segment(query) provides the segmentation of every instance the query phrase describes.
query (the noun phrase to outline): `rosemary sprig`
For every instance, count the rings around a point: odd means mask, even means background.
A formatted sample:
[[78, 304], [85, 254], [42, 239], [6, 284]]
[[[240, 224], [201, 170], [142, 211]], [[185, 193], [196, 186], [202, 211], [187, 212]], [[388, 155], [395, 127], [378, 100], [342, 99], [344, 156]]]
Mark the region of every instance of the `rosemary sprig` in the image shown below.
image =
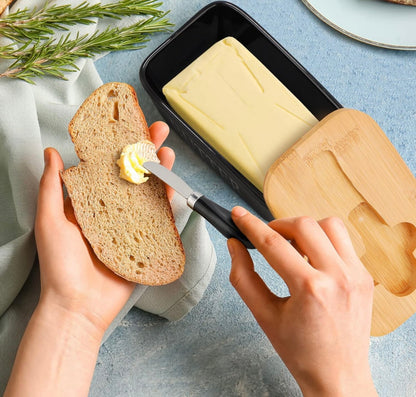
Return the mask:
[[44, 6], [38, 9], [30, 10], [26, 9], [20, 10], [0, 19], [0, 36], [5, 36], [15, 41], [36, 40], [45, 40], [54, 33], [53, 29], [64, 30], [68, 30], [67, 26], [72, 26], [76, 24], [81, 24], [85, 25], [95, 23], [94, 18], [110, 18], [119, 19], [124, 16], [141, 15], [158, 16], [162, 16], [164, 12], [157, 8], [162, 4], [154, 0], [121, 0], [115, 3], [103, 4], [90, 4], [86, 1], [74, 7], [69, 4], [60, 6], [52, 5], [47, 1]]
[[144, 43], [148, 41], [148, 35], [155, 32], [167, 31], [172, 26], [165, 17], [166, 14], [148, 18], [130, 26], [122, 28], [108, 28], [101, 32], [97, 31], [90, 35], [77, 35], [72, 39], [70, 34], [63, 36], [59, 39], [51, 38], [45, 41], [30, 41], [15, 49], [10, 45], [0, 47], [0, 58], [11, 59], [16, 59], [7, 70], [0, 74], [0, 78], [5, 77], [21, 79], [29, 83], [34, 84], [33, 78], [38, 76], [49, 75], [65, 79], [64, 72], [73, 72], [77, 70], [76, 60], [83, 57], [90, 58], [99, 53], [113, 51], [129, 50], [142, 48]]
[[[58, 6], [49, 4], [49, 0], [42, 8], [31, 11], [26, 9], [20, 10], [0, 19], [0, 34], [13, 40], [15, 44], [0, 45], [0, 59], [7, 59], [12, 61], [5, 71], [0, 71], [0, 78], [6, 77], [21, 79], [29, 83], [34, 84], [33, 78], [45, 75], [49, 75], [65, 79], [64, 73], [79, 70], [75, 62], [80, 58], [90, 58], [100, 53], [115, 51], [141, 49], [148, 40], [148, 36], [153, 33], [168, 31], [172, 25], [166, 17], [167, 13], [157, 8], [163, 3], [152, 0], [121, 0], [108, 4], [90, 4], [86, 1], [74, 7], [69, 4]], [[109, 27], [103, 31], [84, 35], [78, 33], [75, 37], [69, 33], [58, 38], [54, 35], [56, 30], [69, 31], [68, 27], [78, 24], [84, 25], [94, 23], [96, 18], [108, 18], [119, 19], [123, 16], [133, 15], [144, 15], [143, 19], [139, 22], [123, 28]]]

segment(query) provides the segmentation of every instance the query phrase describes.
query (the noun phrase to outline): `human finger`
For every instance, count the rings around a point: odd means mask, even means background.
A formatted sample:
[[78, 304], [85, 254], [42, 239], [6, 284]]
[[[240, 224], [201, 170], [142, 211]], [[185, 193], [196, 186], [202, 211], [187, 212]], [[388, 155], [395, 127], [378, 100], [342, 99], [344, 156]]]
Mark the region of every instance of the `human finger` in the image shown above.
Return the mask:
[[167, 147], [163, 147], [159, 149], [158, 154], [159, 159], [162, 165], [167, 168], [170, 169], [172, 168], [175, 160], [175, 153], [172, 148]]
[[317, 221], [309, 217], [303, 216], [294, 218], [278, 219], [273, 221], [269, 224], [272, 229], [276, 231], [284, 237], [289, 240], [295, 241], [301, 252], [308, 257], [310, 264], [315, 268], [321, 270], [327, 270], [333, 268], [334, 261], [340, 261], [339, 255], [326, 234]]
[[361, 263], [356, 253], [347, 229], [344, 223], [340, 218], [334, 217], [329, 217], [318, 221], [319, 224], [326, 234], [339, 255], [346, 263], [351, 264]]
[[165, 123], [161, 121], [158, 121], [154, 123], [149, 127], [149, 131], [151, 138], [152, 142], [156, 145], [156, 150], [158, 150], [166, 139], [169, 133], [169, 126]]
[[233, 286], [259, 323], [264, 323], [270, 317], [270, 313], [269, 309], [273, 303], [277, 302], [278, 298], [271, 292], [259, 275], [255, 272], [253, 262], [249, 253], [242, 243], [237, 240], [232, 238], [227, 241], [228, 248], [231, 258], [231, 264], [230, 281]]
[[[158, 155], [161, 165], [169, 169], [172, 169], [175, 159], [175, 154], [173, 150], [171, 148], [167, 147], [163, 147], [158, 150]], [[170, 186], [166, 185], [168, 199], [169, 199], [170, 202], [172, 200], [174, 195], [174, 191]]]
[[234, 207], [232, 211], [232, 218], [238, 228], [242, 231], [268, 262], [284, 280], [290, 289], [294, 285], [308, 277], [313, 273], [314, 269], [310, 267], [304, 259], [288, 241], [277, 232], [242, 207]]
[[40, 181], [39, 190], [37, 210], [37, 222], [39, 222], [43, 219], [59, 219], [64, 217], [63, 193], [62, 180], [60, 174], [64, 167], [63, 162], [58, 152], [52, 148], [47, 148], [44, 152], [44, 156], [45, 166], [43, 174]]
[[67, 220], [76, 225], [79, 226], [75, 216], [74, 210], [72, 204], [70, 197], [66, 197], [64, 201], [64, 212], [66, 216]]

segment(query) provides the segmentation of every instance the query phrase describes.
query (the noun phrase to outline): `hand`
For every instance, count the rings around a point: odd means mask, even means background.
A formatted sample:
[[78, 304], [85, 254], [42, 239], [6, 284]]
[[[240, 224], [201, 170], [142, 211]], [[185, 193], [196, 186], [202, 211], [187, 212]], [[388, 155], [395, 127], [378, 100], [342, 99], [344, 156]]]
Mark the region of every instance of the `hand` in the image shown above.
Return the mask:
[[[93, 374], [102, 336], [111, 322], [125, 304], [134, 288], [134, 284], [117, 276], [102, 264], [95, 255], [76, 222], [72, 206], [69, 199], [64, 201], [60, 172], [63, 168], [63, 161], [55, 149], [45, 149], [45, 167], [40, 186], [35, 231], [41, 274], [41, 293], [40, 300], [26, 329], [18, 350], [12, 372], [5, 392], [5, 396], [80, 396], [87, 395]], [[158, 149], [168, 135], [169, 129], [165, 123], [157, 122], [150, 127], [151, 138]], [[174, 152], [168, 148], [161, 148], [158, 153], [161, 163], [168, 168], [172, 167], [174, 160]], [[167, 189], [168, 198], [172, 198], [173, 190]]]
[[372, 306], [373, 280], [356, 255], [344, 224], [338, 218], [328, 218], [318, 222], [306, 217], [276, 220], [267, 225], [241, 207], [235, 207], [232, 212], [233, 220], [286, 283], [291, 296], [282, 298], [273, 294], [256, 272], [249, 253], [239, 241], [230, 238], [228, 245], [232, 260], [230, 281], [249, 308], [275, 349], [297, 381], [304, 395], [335, 396], [367, 396], [376, 395], [371, 376], [368, 359]]
[[[91, 322], [99, 331], [104, 332], [126, 302], [134, 289], [134, 284], [116, 275], [101, 263], [95, 255], [76, 222], [72, 206], [69, 198], [64, 202], [61, 177], [59, 173], [63, 168], [63, 163], [57, 151], [53, 149], [45, 149], [45, 169], [40, 185], [35, 231], [41, 274], [41, 303], [45, 300], [52, 304], [57, 305], [69, 311], [81, 314]], [[158, 149], [169, 134], [169, 128], [165, 123], [157, 122], [150, 127], [151, 138]], [[170, 149], [165, 147], [160, 149], [158, 154], [161, 162], [166, 167], [171, 168], [174, 161], [174, 152]], [[169, 188], [167, 192], [170, 199], [173, 195], [173, 191]]]

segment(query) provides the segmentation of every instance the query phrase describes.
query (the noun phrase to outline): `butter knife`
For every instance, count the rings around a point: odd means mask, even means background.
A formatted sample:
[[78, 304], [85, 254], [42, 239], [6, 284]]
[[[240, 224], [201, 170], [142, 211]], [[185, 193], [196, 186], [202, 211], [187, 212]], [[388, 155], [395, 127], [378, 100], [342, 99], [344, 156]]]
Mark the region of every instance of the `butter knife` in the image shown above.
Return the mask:
[[148, 161], [143, 164], [143, 167], [156, 176], [176, 191], [185, 198], [188, 206], [202, 216], [209, 222], [222, 234], [227, 238], [235, 238], [242, 242], [246, 248], [253, 249], [254, 247], [244, 234], [236, 226], [231, 217], [231, 212], [209, 199], [204, 195], [193, 190], [189, 185], [173, 172], [156, 162]]

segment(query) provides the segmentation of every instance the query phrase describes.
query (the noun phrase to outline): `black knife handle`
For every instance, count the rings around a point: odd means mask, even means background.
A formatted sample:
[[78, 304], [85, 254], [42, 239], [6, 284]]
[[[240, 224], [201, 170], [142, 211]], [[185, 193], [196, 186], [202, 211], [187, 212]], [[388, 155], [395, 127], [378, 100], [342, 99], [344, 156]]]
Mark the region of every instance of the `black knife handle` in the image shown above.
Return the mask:
[[247, 249], [253, 249], [254, 247], [244, 234], [236, 226], [231, 217], [231, 212], [214, 202], [203, 196], [201, 196], [193, 203], [192, 208], [201, 215], [208, 221], [221, 233], [227, 238], [235, 238], [242, 242]]

